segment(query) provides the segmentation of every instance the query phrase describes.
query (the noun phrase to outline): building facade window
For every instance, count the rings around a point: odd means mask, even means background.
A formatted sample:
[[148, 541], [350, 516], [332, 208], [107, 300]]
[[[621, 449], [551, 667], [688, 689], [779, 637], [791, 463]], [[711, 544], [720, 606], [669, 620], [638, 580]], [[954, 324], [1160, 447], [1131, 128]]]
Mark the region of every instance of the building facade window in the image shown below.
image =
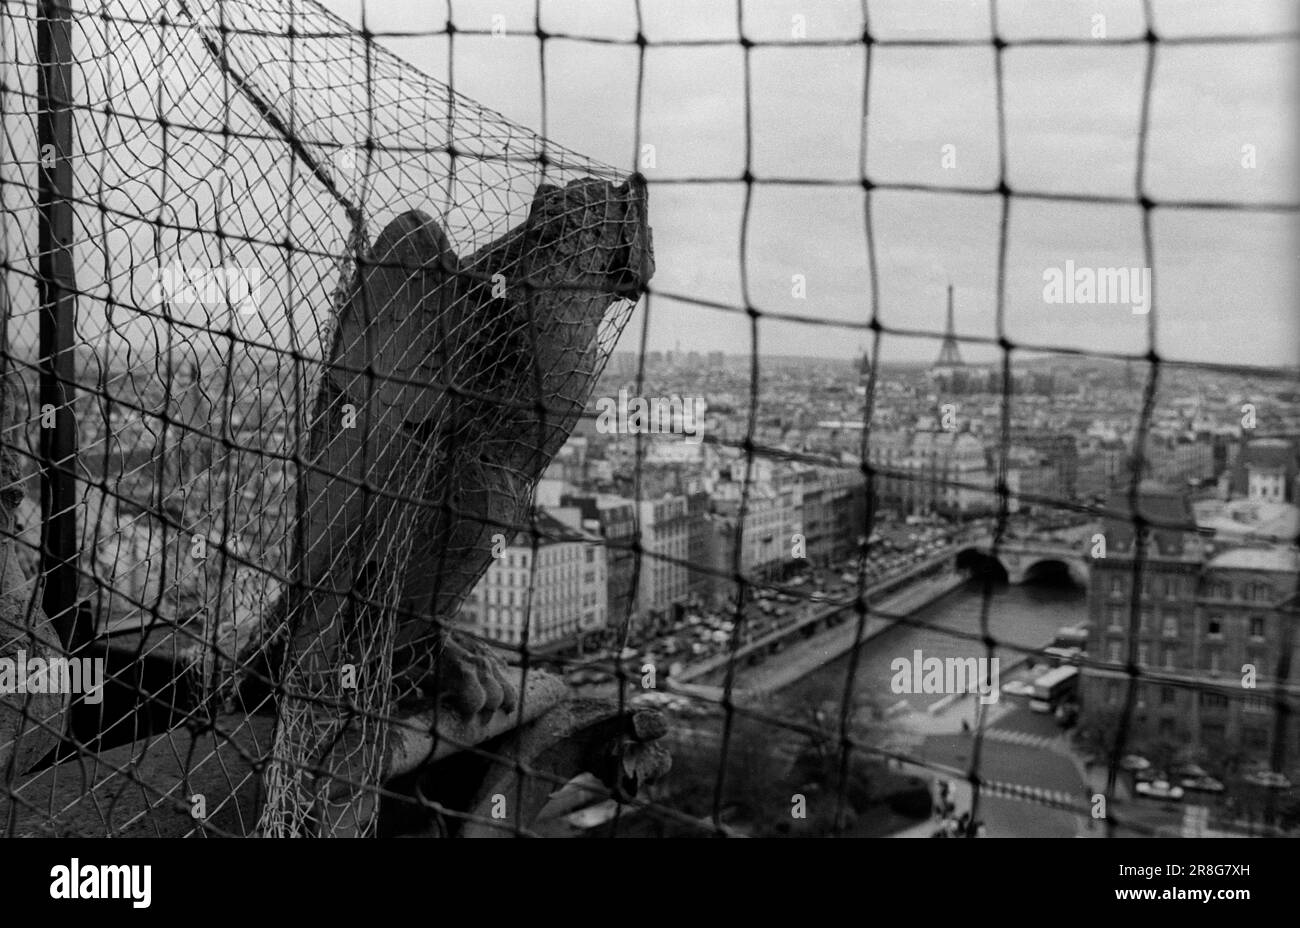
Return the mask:
[[1219, 745], [1224, 742], [1226, 735], [1226, 726], [1220, 722], [1204, 722], [1201, 727], [1201, 740], [1211, 745]]
[[1250, 695], [1243, 698], [1243, 711], [1248, 713], [1261, 714], [1266, 714], [1272, 711], [1272, 705], [1268, 696]]
[[1228, 709], [1228, 698], [1221, 693], [1213, 692], [1201, 692], [1199, 695], [1199, 704], [1201, 708], [1219, 711]]

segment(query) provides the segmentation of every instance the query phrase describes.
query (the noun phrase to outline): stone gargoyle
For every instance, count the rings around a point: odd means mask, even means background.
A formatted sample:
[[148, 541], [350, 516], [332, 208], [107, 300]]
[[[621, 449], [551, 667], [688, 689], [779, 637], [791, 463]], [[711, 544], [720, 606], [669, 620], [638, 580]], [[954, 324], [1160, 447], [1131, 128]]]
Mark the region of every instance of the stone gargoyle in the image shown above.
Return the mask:
[[[417, 210], [391, 220], [360, 262], [341, 311], [316, 401], [304, 466], [297, 585], [280, 611], [288, 628], [268, 665], [283, 687], [263, 830], [271, 834], [370, 833], [377, 805], [359, 786], [392, 771], [395, 753], [409, 760], [411, 740], [375, 735], [364, 714], [383, 705], [429, 729], [440, 711], [450, 711], [459, 725], [497, 726], [520, 706], [519, 678], [490, 647], [457, 627], [459, 609], [492, 560], [493, 537], [527, 528], [534, 486], [579, 419], [605, 359], [654, 269], [644, 181], [637, 175], [620, 185], [592, 178], [538, 187], [526, 221], [468, 257], [459, 257], [438, 222]], [[561, 688], [529, 685], [529, 717], [561, 698]], [[373, 698], [360, 698], [339, 679], [342, 666], [361, 667]], [[664, 765], [659, 752], [640, 750], [648, 772]]]

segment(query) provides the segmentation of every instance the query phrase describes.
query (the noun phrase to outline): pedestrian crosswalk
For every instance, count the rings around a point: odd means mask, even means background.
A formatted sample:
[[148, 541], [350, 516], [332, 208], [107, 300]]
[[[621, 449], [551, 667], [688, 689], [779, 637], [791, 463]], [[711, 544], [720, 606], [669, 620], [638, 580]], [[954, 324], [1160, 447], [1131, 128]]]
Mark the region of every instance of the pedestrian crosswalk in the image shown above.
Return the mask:
[[1021, 800], [1027, 800], [1051, 806], [1066, 808], [1077, 808], [1083, 805], [1081, 797], [1072, 795], [1062, 791], [1029, 785], [1008, 783], [997, 781], [984, 781], [981, 785], [981, 790], [986, 794]]
[[993, 728], [984, 730], [983, 737], [987, 739], [1017, 745], [1034, 747], [1046, 750], [1062, 750], [1061, 740], [1024, 732]]

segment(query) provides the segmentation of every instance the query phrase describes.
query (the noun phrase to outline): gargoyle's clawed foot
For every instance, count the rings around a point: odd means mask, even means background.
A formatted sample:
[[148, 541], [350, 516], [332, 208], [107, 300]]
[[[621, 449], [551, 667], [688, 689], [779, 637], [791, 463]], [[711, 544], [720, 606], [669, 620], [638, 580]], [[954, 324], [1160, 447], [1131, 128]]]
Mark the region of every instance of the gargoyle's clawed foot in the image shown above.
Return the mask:
[[467, 719], [480, 716], [486, 719], [498, 711], [513, 712], [517, 703], [517, 693], [514, 685], [507, 676], [505, 663], [490, 647], [473, 638], [447, 632], [434, 676], [437, 687], [436, 697], [444, 707]]

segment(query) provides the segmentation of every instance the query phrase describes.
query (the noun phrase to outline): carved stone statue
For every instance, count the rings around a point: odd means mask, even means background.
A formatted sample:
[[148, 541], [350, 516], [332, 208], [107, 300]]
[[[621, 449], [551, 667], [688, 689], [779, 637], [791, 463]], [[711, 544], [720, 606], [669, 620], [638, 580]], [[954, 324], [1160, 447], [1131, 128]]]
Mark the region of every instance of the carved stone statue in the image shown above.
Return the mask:
[[[421, 211], [409, 211], [387, 224], [356, 273], [320, 388], [301, 477], [305, 487], [300, 533], [299, 583], [285, 611], [291, 627], [285, 656], [276, 763], [268, 793], [296, 793], [287, 806], [312, 809], [305, 822], [282, 810], [267, 817], [269, 831], [284, 835], [335, 828], [343, 813], [356, 817], [355, 832], [364, 832], [374, 816], [354, 784], [368, 782], [390, 761], [391, 744], [374, 745], [373, 715], [447, 709], [462, 718], [487, 719], [516, 709], [516, 684], [499, 657], [475, 638], [452, 630], [461, 604], [492, 561], [493, 536], [526, 528], [534, 485], [577, 423], [605, 357], [654, 268], [643, 181], [637, 176], [622, 185], [591, 179], [538, 188], [525, 222], [467, 258], [458, 257], [439, 224]], [[345, 665], [366, 677], [349, 687]]]

